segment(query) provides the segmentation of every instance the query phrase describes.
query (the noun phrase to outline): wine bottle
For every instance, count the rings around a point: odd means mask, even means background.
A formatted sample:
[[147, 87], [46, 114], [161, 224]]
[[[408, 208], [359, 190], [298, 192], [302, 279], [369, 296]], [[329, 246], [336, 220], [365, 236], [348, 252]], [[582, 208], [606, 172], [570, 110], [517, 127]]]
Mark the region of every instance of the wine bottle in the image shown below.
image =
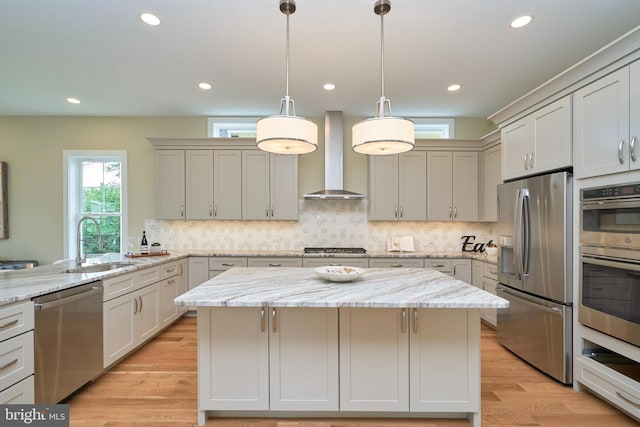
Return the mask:
[[140, 253], [144, 255], [147, 254], [149, 254], [149, 247], [148, 242], [146, 236], [146, 231], [143, 231], [142, 240], [141, 239], [140, 249]]

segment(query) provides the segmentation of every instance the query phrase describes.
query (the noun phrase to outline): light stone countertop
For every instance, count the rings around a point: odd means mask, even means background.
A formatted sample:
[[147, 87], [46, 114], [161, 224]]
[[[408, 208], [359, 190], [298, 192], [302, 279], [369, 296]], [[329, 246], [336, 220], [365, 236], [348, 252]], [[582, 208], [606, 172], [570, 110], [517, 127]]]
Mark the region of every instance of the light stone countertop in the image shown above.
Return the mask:
[[312, 268], [259, 268], [232, 268], [200, 285], [175, 299], [176, 304], [192, 307], [332, 307], [401, 308], [505, 308], [509, 305], [508, 301], [432, 269], [418, 268], [375, 268], [365, 269], [365, 273], [353, 282], [339, 283], [329, 282], [318, 277]]
[[31, 269], [17, 270], [0, 270], [0, 306], [30, 299], [39, 296], [91, 282], [100, 280], [191, 256], [208, 257], [213, 256], [256, 257], [283, 257], [328, 258], [342, 257], [365, 258], [467, 258], [496, 263], [496, 257], [489, 257], [485, 255], [468, 252], [435, 252], [431, 251], [403, 252], [370, 251], [365, 254], [303, 254], [303, 250], [225, 250], [217, 249], [195, 250], [169, 250], [169, 255], [151, 257], [129, 258], [119, 254], [110, 254], [90, 259], [93, 263], [114, 262], [131, 262], [129, 266], [99, 273], [65, 273], [64, 271], [75, 266], [74, 261], [53, 265], [43, 265]]

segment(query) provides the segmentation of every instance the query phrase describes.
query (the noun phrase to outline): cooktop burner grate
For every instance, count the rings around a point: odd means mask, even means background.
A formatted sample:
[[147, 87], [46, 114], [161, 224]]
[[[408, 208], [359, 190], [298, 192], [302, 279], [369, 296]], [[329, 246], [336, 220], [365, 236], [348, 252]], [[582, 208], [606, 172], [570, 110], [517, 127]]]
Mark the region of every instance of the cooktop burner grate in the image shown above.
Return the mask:
[[316, 253], [337, 254], [365, 254], [367, 250], [363, 248], [341, 247], [308, 247], [304, 249], [304, 253]]

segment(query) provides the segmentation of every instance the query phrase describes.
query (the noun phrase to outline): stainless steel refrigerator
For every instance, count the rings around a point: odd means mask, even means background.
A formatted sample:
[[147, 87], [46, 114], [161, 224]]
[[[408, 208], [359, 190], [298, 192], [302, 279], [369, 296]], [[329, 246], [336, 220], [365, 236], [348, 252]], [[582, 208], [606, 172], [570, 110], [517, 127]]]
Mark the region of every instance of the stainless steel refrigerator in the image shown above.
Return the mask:
[[559, 172], [505, 183], [498, 186], [498, 295], [510, 301], [510, 308], [498, 310], [497, 335], [501, 344], [532, 365], [556, 379], [568, 385], [572, 381], [572, 178], [568, 172]]

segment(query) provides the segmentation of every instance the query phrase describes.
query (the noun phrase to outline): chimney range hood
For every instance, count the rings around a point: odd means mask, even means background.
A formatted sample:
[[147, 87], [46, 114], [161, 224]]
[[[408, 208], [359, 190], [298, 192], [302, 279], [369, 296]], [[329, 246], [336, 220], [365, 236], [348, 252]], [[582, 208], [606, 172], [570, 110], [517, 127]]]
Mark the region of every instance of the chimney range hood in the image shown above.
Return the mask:
[[356, 193], [349, 191], [343, 189], [343, 134], [342, 111], [327, 111], [325, 114], [325, 165], [324, 169], [325, 179], [325, 189], [304, 195], [304, 199], [331, 199], [335, 200], [342, 199], [352, 200], [365, 198], [363, 194]]

